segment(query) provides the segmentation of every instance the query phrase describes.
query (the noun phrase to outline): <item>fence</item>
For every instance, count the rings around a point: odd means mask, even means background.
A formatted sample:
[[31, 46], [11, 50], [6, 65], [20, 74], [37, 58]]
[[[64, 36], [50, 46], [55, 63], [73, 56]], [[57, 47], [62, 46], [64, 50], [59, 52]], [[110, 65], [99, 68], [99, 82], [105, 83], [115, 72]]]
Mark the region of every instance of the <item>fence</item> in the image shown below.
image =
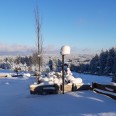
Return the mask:
[[96, 92], [102, 94], [103, 94], [112, 98], [112, 99], [116, 100], [116, 86], [106, 84], [92, 83], [92, 89]]

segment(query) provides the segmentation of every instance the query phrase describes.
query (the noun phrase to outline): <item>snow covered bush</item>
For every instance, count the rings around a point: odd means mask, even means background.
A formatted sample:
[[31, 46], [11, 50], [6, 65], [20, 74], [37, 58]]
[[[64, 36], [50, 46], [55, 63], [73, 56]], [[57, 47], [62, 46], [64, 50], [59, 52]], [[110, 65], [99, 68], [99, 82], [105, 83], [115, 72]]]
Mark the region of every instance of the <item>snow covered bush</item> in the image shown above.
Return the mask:
[[[45, 75], [41, 75], [40, 80], [40, 82], [48, 85], [49, 84], [53, 84], [62, 85], [62, 70], [61, 72], [57, 72], [51, 71], [53, 72], [50, 72]], [[82, 79], [80, 78], [75, 78], [69, 68], [67, 68], [67, 73], [66, 71], [64, 78], [65, 76], [65, 84], [71, 83], [72, 84], [77, 84], [82, 83]]]
[[66, 81], [72, 83], [77, 84], [82, 83], [82, 79], [80, 78], [75, 78], [74, 76], [70, 75], [68, 76], [66, 76]]

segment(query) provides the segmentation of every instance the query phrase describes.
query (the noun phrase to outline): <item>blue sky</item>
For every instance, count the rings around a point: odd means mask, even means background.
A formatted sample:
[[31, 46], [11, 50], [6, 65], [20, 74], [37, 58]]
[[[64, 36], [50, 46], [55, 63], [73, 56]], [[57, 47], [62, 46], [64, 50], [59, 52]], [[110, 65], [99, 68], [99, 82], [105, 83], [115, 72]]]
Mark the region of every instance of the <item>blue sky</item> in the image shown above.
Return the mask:
[[67, 45], [71, 46], [73, 52], [85, 54], [83, 53], [94, 53], [99, 52], [102, 48], [107, 49], [112, 48], [110, 47], [116, 46], [116, 0], [0, 0], [0, 49], [9, 50], [9, 47], [11, 51], [15, 49], [14, 45], [17, 46], [15, 45], [21, 46], [16, 48], [16, 49], [25, 48], [31, 48], [35, 46], [36, 39], [35, 24], [34, 10], [36, 6], [36, 3], [38, 3], [40, 16], [41, 16], [42, 28], [42, 34], [44, 42], [44, 47], [48, 50], [55, 50], [60, 49], [62, 45]]

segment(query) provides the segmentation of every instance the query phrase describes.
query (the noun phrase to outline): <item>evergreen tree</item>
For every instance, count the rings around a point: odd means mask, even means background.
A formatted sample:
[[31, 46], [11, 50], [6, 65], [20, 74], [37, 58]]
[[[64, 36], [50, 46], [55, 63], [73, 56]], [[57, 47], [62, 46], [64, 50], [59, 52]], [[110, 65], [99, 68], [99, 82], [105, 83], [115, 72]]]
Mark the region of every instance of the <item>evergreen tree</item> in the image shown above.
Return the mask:
[[80, 66], [76, 66], [75, 64], [71, 64], [70, 67], [70, 69], [71, 71], [80, 72]]
[[50, 57], [48, 64], [50, 68], [51, 72], [53, 69], [53, 62], [51, 58]]
[[15, 60], [14, 62], [17, 64], [20, 64], [21, 60], [21, 57], [19, 55]]
[[106, 66], [106, 70], [107, 74], [113, 73], [113, 67], [115, 54], [115, 49], [113, 48], [111, 48], [108, 53], [107, 63]]
[[25, 60], [22, 56], [20, 59], [20, 62], [23, 64], [25, 64]]
[[100, 69], [99, 64], [99, 57], [96, 53], [96, 55], [90, 62], [90, 71], [93, 75], [94, 74], [99, 72], [99, 67]]
[[62, 62], [59, 58], [58, 61], [58, 66], [62, 66]]
[[83, 73], [84, 73], [86, 69], [85, 70], [85, 66], [86, 65], [82, 64], [80, 66], [80, 72]]
[[79, 66], [76, 66], [72, 65], [71, 67], [72, 69], [76, 69], [77, 70], [78, 68], [78, 72], [89, 72], [93, 74], [97, 74], [102, 75], [102, 74], [104, 75], [108, 75], [110, 74], [115, 75], [114, 77], [116, 77], [116, 52], [116, 47], [114, 47], [110, 49], [105, 51], [102, 50], [99, 56], [96, 54], [96, 56], [91, 59], [90, 64], [79, 64]]
[[107, 61], [108, 55], [108, 51], [104, 52], [102, 49], [102, 51], [99, 58], [99, 64], [100, 68], [99, 69], [99, 73], [100, 75], [105, 73], [105, 69]]
[[62, 61], [59, 59], [58, 58], [57, 69], [58, 72], [62, 70]]
[[29, 63], [28, 61], [30, 67], [32, 64], [32, 56], [29, 56]]
[[85, 72], [88, 73], [89, 73], [90, 64], [89, 66], [89, 64], [85, 64]]
[[115, 76], [116, 74], [116, 48], [113, 50], [115, 50], [114, 61], [113, 67], [112, 71]]
[[53, 61], [52, 65], [53, 71], [57, 71], [57, 69], [58, 63], [57, 58], [55, 58], [51, 61]]

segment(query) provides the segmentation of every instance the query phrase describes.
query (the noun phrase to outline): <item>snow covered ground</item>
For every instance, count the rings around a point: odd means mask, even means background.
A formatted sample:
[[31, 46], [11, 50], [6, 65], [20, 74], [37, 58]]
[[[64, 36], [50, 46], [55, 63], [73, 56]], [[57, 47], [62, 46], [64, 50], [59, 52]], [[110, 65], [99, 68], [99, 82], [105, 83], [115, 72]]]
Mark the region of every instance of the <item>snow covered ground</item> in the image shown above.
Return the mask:
[[[69, 92], [64, 94], [44, 95], [46, 96], [38, 95], [30, 95], [29, 90], [29, 85], [35, 82], [36, 79], [34, 77], [26, 78], [20, 78], [15, 77], [11, 78], [0, 78], [0, 116], [116, 116], [116, 101], [106, 96], [95, 93], [91, 91], [85, 91]], [[76, 77], [80, 77], [83, 79], [84, 83], [98, 82], [101, 83], [110, 83], [111, 81], [111, 77], [87, 75], [74, 73], [74, 74]]]
[[109, 75], [109, 77], [107, 76], [100, 76], [87, 74], [73, 73], [74, 77], [78, 77], [82, 78], [83, 82], [86, 84], [91, 84], [93, 82], [97, 82], [103, 84], [107, 84], [111, 83], [112, 79]]

